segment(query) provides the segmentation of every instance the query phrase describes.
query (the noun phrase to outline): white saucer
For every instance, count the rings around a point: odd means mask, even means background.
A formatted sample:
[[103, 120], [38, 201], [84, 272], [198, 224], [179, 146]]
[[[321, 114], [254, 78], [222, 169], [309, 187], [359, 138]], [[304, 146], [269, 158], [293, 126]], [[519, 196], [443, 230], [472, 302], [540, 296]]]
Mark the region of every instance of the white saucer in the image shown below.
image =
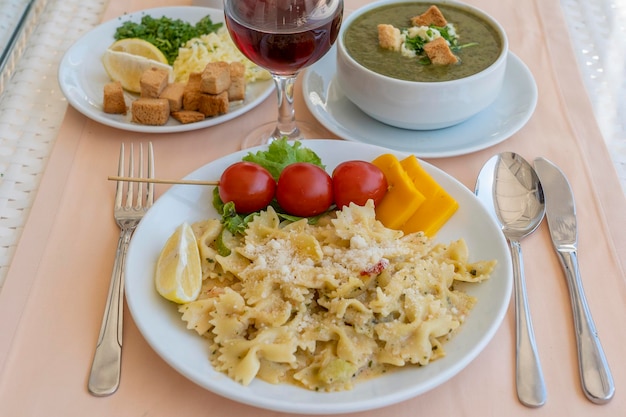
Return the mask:
[[506, 140], [524, 126], [533, 114], [537, 100], [537, 89], [535, 81], [531, 73], [524, 63], [513, 53], [509, 53], [506, 72], [502, 92], [492, 105], [477, 115], [462, 123], [448, 128], [426, 131], [407, 130], [386, 125], [366, 115], [345, 96], [335, 77], [336, 59], [336, 46], [326, 56], [305, 71], [303, 79], [303, 89], [304, 99], [309, 109], [319, 122], [330, 131], [343, 139], [382, 146], [396, 150], [410, 152], [421, 158], [437, 158], [461, 155], [484, 149]]

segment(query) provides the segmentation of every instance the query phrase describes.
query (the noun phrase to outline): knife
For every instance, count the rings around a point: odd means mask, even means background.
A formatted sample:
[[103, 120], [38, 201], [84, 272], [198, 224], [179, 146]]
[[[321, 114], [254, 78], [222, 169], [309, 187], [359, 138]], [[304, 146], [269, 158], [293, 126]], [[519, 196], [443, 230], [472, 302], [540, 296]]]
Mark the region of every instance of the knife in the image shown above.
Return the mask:
[[583, 391], [590, 401], [597, 404], [603, 404], [607, 402], [613, 397], [615, 390], [613, 379], [585, 297], [577, 259], [577, 227], [574, 197], [568, 181], [562, 171], [550, 161], [544, 158], [536, 158], [533, 163], [542, 185], [546, 207], [546, 215], [553, 245], [558, 255], [566, 276], [574, 319], [575, 330], [578, 354], [579, 370]]

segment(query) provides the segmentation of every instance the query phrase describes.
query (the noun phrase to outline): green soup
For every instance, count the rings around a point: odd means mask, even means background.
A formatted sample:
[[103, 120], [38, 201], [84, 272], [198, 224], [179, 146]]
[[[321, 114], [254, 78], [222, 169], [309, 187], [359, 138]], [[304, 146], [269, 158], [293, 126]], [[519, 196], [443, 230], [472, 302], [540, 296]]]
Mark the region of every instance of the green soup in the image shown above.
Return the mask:
[[466, 77], [478, 73], [493, 64], [501, 52], [503, 42], [497, 31], [486, 21], [467, 10], [447, 4], [437, 4], [447, 21], [454, 25], [460, 44], [477, 43], [475, 45], [452, 52], [459, 58], [458, 64], [444, 65], [421, 64], [419, 59], [404, 56], [399, 52], [381, 48], [378, 43], [378, 24], [390, 24], [400, 29], [411, 27], [410, 18], [425, 12], [433, 3], [400, 3], [372, 9], [355, 19], [346, 29], [344, 36], [344, 43], [350, 56], [362, 65], [375, 72], [394, 78], [403, 80], [428, 82], [447, 81]]

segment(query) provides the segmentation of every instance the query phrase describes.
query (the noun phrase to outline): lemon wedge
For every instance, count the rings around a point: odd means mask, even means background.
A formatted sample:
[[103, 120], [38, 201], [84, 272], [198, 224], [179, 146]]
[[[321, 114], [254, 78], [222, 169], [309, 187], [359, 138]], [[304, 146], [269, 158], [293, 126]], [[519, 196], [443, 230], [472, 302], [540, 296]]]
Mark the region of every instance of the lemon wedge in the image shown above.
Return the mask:
[[155, 281], [157, 292], [166, 299], [180, 304], [193, 301], [198, 297], [202, 284], [201, 262], [199, 250], [195, 236], [191, 227], [188, 223], [182, 223], [168, 239], [159, 256], [156, 267]]
[[120, 81], [125, 90], [136, 93], [140, 93], [140, 78], [142, 73], [151, 68], [164, 69], [168, 71], [169, 75], [169, 82], [174, 81], [174, 76], [172, 67], [165, 63], [137, 55], [126, 52], [106, 49], [102, 57], [102, 62], [105, 69], [110, 78], [114, 81]]
[[130, 54], [144, 57], [164, 64], [168, 64], [168, 61], [165, 55], [153, 44], [145, 40], [138, 38], [128, 38], [124, 39], [121, 39], [113, 43], [109, 48], [111, 50], [121, 52], [125, 52]]

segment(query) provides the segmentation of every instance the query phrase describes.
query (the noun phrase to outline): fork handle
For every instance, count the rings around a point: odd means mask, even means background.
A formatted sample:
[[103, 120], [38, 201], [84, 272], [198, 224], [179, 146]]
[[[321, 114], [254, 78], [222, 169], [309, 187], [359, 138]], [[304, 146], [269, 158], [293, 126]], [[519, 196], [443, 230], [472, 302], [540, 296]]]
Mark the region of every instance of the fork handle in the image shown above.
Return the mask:
[[121, 232], [118, 242], [113, 270], [106, 304], [98, 340], [93, 360], [88, 383], [89, 392], [96, 396], [106, 396], [114, 393], [119, 386], [121, 370], [121, 358], [123, 327], [124, 268], [127, 249], [133, 229], [126, 229]]

